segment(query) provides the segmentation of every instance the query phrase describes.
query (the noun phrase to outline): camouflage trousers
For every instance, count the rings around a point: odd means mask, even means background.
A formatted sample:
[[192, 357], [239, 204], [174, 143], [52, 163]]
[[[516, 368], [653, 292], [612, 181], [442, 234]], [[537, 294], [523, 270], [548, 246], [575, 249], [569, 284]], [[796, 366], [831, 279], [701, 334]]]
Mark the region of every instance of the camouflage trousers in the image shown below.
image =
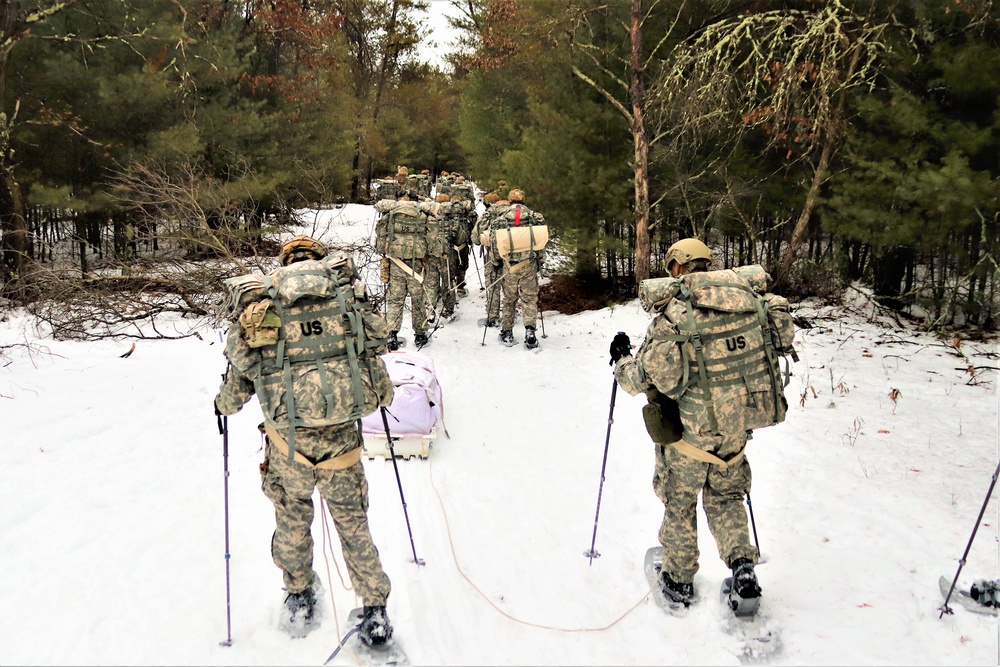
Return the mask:
[[454, 312], [456, 296], [452, 280], [452, 258], [448, 255], [441, 257], [429, 257], [425, 258], [424, 284], [426, 305], [429, 313], [435, 309], [439, 299], [443, 305], [443, 312], [447, 313]]
[[[282, 571], [285, 588], [290, 592], [300, 592], [313, 585], [315, 574], [313, 568], [314, 541], [310, 531], [314, 516], [313, 491], [316, 487], [327, 504], [340, 540], [344, 559], [354, 589], [365, 605], [384, 605], [391, 589], [390, 581], [384, 571], [368, 525], [368, 486], [361, 461], [344, 470], [322, 470], [297, 462], [288, 463], [286, 456], [268, 440], [266, 461], [262, 468], [262, 490], [275, 507], [276, 528], [272, 538], [271, 549], [273, 561]], [[361, 445], [356, 424], [335, 426], [296, 430], [296, 450], [316, 462], [341, 454]]]
[[506, 273], [501, 281], [503, 294], [501, 300], [502, 308], [501, 329], [506, 330], [512, 329], [514, 323], [516, 302], [520, 299], [523, 305], [523, 321], [525, 327], [535, 328], [537, 320], [537, 306], [539, 290], [537, 266], [534, 261], [528, 261], [522, 266], [516, 269], [517, 263], [509, 268], [503, 267]]
[[501, 278], [502, 274], [503, 266], [502, 262], [494, 262], [488, 254], [484, 261], [484, 265], [485, 285], [488, 286], [487, 301], [487, 319], [499, 319], [502, 287], [502, 282]]
[[[663, 569], [677, 582], [691, 583], [698, 568], [697, 507], [699, 492], [710, 530], [715, 538], [719, 554], [728, 567], [737, 558], [747, 558], [756, 563], [759, 555], [757, 548], [750, 541], [746, 511], [743, 501], [751, 486], [751, 470], [746, 458], [724, 471], [718, 466], [693, 459], [679, 452], [673, 446], [656, 444], [656, 460], [653, 484], [655, 492], [664, 505], [664, 514], [659, 534], [664, 551]], [[727, 437], [723, 436], [694, 438], [686, 431], [684, 437], [689, 443], [727, 460], [746, 446], [746, 436]]]
[[[406, 272], [394, 262], [390, 262], [390, 275], [386, 299], [387, 305], [387, 313], [386, 318], [390, 332], [399, 332], [402, 323], [404, 303], [408, 294], [411, 302], [411, 324], [415, 334], [421, 334], [426, 333], [427, 325], [427, 313], [424, 288], [420, 281]], [[401, 260], [418, 275], [424, 271], [422, 259]]]
[[[464, 248], [460, 251], [451, 246], [448, 255], [448, 261], [452, 276], [452, 288], [457, 290], [458, 287], [464, 287], [465, 283], [465, 274], [468, 268], [468, 254], [470, 251], [467, 242]], [[462, 268], [461, 255], [463, 251], [466, 255], [466, 266]]]
[[457, 260], [456, 272], [457, 278], [457, 282], [456, 287], [461, 288], [466, 288], [466, 274], [470, 264], [469, 255], [472, 251], [467, 241], [462, 249], [456, 252]]

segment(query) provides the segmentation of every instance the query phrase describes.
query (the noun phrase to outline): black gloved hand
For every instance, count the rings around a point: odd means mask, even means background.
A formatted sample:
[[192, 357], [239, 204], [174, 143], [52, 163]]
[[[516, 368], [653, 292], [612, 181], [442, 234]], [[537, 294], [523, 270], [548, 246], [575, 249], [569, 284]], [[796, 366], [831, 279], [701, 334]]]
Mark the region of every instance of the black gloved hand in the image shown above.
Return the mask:
[[218, 407], [216, 402], [213, 399], [213, 403], [214, 411], [215, 416], [219, 417], [223, 416]]
[[610, 352], [611, 360], [610, 364], [613, 364], [621, 358], [625, 356], [631, 356], [631, 344], [629, 336], [623, 332], [618, 332], [610, 346]]

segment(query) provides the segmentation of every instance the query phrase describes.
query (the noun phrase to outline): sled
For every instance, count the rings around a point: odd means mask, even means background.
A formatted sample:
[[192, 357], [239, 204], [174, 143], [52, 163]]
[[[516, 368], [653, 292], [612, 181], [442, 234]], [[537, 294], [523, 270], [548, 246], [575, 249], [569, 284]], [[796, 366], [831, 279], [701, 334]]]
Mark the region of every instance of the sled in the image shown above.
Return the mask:
[[[386, 408], [386, 419], [392, 439], [392, 453], [404, 459], [415, 457], [426, 459], [437, 436], [439, 427], [443, 429], [443, 415], [442, 390], [437, 380], [433, 360], [427, 355], [416, 351], [398, 350], [381, 355], [394, 386], [394, 397], [391, 405]], [[362, 419], [362, 431], [364, 438], [363, 454], [370, 460], [377, 457], [390, 458], [390, 449], [380, 409]]]

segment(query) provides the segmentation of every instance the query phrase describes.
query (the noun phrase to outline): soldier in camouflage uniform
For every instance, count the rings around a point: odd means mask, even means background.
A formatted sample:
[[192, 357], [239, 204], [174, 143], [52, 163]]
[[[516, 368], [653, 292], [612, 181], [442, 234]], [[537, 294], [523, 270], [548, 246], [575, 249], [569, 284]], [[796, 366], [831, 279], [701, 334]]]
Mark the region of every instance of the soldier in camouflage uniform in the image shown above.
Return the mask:
[[449, 319], [454, 315], [455, 293], [450, 280], [450, 268], [448, 264], [450, 243], [448, 239], [454, 235], [449, 233], [451, 222], [451, 204], [447, 195], [441, 194], [435, 199], [441, 206], [436, 215], [427, 218], [427, 254], [424, 261], [424, 281], [425, 299], [428, 311], [428, 324], [432, 326], [436, 323], [436, 310], [439, 299], [443, 298], [442, 318]]
[[[649, 326], [644, 343], [633, 358], [628, 335], [618, 334], [610, 347], [618, 383], [632, 396], [645, 391], [649, 402], [642, 413], [655, 444], [654, 489], [665, 509], [659, 535], [663, 550], [661, 577], [664, 593], [671, 599], [687, 607], [694, 599], [693, 578], [698, 569], [697, 503], [700, 492], [709, 527], [716, 541], [720, 557], [733, 570], [735, 591], [744, 599], [758, 598], [761, 592], [753, 567], [760, 554], [750, 540], [746, 511], [743, 502], [751, 487], [751, 470], [744, 451], [748, 438], [747, 430], [727, 428], [726, 415], [715, 410], [716, 419], [706, 419], [706, 406], [699, 400], [704, 394], [697, 384], [674, 401], [665, 395], [680, 385], [683, 365], [688, 363], [678, 342], [667, 337], [678, 332], [666, 315], [658, 315]], [[668, 269], [674, 277], [708, 270], [712, 252], [698, 239], [683, 239], [671, 247], [667, 254]], [[675, 298], [666, 308], [675, 321], [684, 321], [685, 304]]]
[[503, 269], [503, 261], [492, 247], [481, 243], [484, 233], [488, 238], [491, 227], [491, 216], [499, 212], [503, 213], [510, 204], [508, 200], [500, 200], [496, 193], [489, 193], [484, 198], [486, 208], [477, 221], [471, 233], [472, 242], [480, 246], [484, 272], [484, 282], [487, 292], [487, 304], [486, 327], [499, 327], [499, 322]]
[[383, 214], [376, 225], [376, 251], [383, 254], [383, 264], [388, 263], [387, 313], [386, 318], [390, 329], [388, 344], [390, 350], [399, 349], [398, 333], [402, 323], [404, 302], [409, 294], [411, 305], [411, 322], [414, 333], [414, 342], [419, 348], [428, 343], [427, 328], [427, 308], [424, 289], [425, 271], [424, 264], [427, 253], [428, 216], [437, 214], [441, 205], [435, 202], [421, 201], [416, 191], [407, 191], [396, 201], [378, 201], [374, 208]]
[[[350, 579], [365, 608], [363, 639], [373, 645], [384, 644], [393, 633], [385, 609], [391, 587], [370, 532], [367, 518], [368, 486], [360, 457], [362, 440], [357, 422], [311, 427], [296, 427], [292, 438], [288, 432], [287, 414], [281, 412], [274, 423], [261, 424], [267, 432], [265, 461], [260, 465], [263, 492], [274, 505], [276, 526], [271, 543], [272, 560], [282, 570], [289, 616], [282, 616], [282, 627], [294, 636], [302, 636], [318, 626], [319, 617], [314, 610], [322, 590], [319, 578], [313, 568], [314, 542], [310, 531], [314, 516], [313, 492], [316, 487], [327, 504], [339, 536]], [[254, 379], [265, 364], [261, 346], [251, 347], [237, 325], [229, 330], [226, 352], [230, 365], [214, 402], [216, 414], [228, 416], [237, 413], [256, 393]], [[283, 267], [308, 259], [323, 259], [327, 250], [317, 241], [308, 237], [295, 237], [282, 248], [280, 260]], [[392, 388], [386, 374], [377, 388], [381, 404], [392, 403]], [[367, 309], [365, 316], [383, 336], [385, 331], [384, 319]], [[322, 386], [302, 389], [322, 396]], [[270, 406], [272, 397], [261, 395], [260, 404]], [[293, 443], [294, 460], [288, 461], [289, 442]], [[372, 354], [384, 353], [384, 347], [371, 349]]]
[[[514, 344], [512, 328], [514, 323], [517, 300], [522, 301], [525, 332], [524, 345], [531, 350], [539, 346], [536, 334], [539, 288], [538, 274], [544, 264], [545, 254], [544, 250], [520, 253], [528, 257], [516, 257], [504, 258], [503, 263], [500, 334], [498, 339], [507, 346]], [[491, 228], [496, 228], [509, 209], [519, 208], [522, 224], [544, 224], [544, 219], [542, 215], [523, 204], [524, 192], [519, 189], [511, 189], [508, 194], [508, 203], [505, 208], [498, 202], [490, 221]]]

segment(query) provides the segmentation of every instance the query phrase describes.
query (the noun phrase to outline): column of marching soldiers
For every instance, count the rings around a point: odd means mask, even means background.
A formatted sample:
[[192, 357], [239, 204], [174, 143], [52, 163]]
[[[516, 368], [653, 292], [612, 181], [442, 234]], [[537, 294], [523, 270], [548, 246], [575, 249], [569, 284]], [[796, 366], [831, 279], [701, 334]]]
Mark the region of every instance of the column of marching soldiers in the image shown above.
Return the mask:
[[[478, 216], [476, 188], [460, 174], [442, 171], [433, 183], [429, 169], [413, 174], [403, 165], [395, 175], [376, 181], [375, 208], [381, 214], [376, 226], [376, 251], [381, 255], [380, 276], [386, 287], [386, 318], [389, 328], [388, 349], [396, 350], [405, 342], [398, 335], [402, 324], [404, 303], [409, 296], [414, 342], [418, 350], [429, 343], [433, 330], [455, 319], [458, 300], [467, 296], [466, 275], [471, 259], [479, 268], [471, 245], [478, 245], [484, 273], [481, 286], [488, 298], [484, 329], [499, 327], [499, 341], [508, 347], [517, 344], [512, 335], [517, 303], [522, 303], [525, 348], [531, 349], [539, 347], [535, 332], [538, 315], [538, 274], [543, 266], [548, 232], [542, 215], [526, 206], [522, 189], [509, 189], [503, 179], [483, 196], [485, 211]], [[507, 230], [498, 239], [497, 230]]]

